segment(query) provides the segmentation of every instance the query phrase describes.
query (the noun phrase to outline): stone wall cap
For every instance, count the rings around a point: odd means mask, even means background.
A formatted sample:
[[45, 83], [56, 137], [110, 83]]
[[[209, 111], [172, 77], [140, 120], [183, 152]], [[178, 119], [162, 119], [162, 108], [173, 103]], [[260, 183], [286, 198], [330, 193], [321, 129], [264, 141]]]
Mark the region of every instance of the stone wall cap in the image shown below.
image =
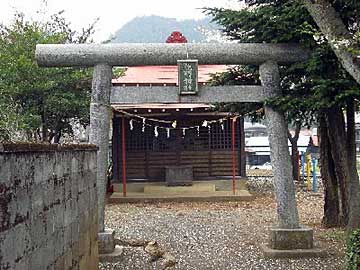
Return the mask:
[[0, 153], [6, 153], [29, 152], [49, 152], [70, 151], [95, 151], [98, 149], [96, 145], [90, 144], [56, 144], [34, 143], [27, 143], [20, 142], [16, 143], [0, 143]]

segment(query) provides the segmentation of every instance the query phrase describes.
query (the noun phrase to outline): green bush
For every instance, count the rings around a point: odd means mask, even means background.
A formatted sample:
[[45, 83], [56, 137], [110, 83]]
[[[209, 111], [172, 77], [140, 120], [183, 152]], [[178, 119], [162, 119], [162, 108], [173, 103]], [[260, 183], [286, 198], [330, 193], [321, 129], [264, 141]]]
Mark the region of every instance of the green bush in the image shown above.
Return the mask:
[[347, 247], [346, 255], [347, 263], [347, 270], [359, 270], [360, 268], [360, 228], [358, 228], [358, 229], [352, 232], [348, 240]]

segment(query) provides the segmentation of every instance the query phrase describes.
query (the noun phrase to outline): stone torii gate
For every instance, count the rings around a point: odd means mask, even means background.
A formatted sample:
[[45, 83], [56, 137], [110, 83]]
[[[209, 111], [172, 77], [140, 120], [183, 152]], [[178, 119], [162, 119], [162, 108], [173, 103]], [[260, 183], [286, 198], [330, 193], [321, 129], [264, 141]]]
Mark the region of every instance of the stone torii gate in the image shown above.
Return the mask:
[[[90, 142], [98, 146], [98, 162], [97, 179], [99, 218], [99, 236], [100, 241], [106, 233], [104, 225], [104, 217], [106, 178], [110, 117], [110, 95], [112, 102], [127, 104], [142, 103], [204, 103], [227, 102], [262, 102], [267, 98], [276, 96], [280, 94], [280, 81], [278, 64], [283, 65], [308, 59], [308, 52], [297, 45], [280, 44], [184, 44], [69, 44], [63, 45], [41, 44], [36, 46], [36, 58], [39, 65], [46, 67], [94, 67], [90, 111]], [[200, 87], [198, 95], [179, 95], [177, 87], [116, 87], [112, 88], [112, 66], [176, 65], [178, 60], [197, 59], [200, 64], [214, 64], [237, 65], [251, 64], [259, 66], [261, 86], [234, 86]], [[295, 194], [295, 187], [293, 182], [290, 157], [287, 141], [287, 126], [284, 115], [265, 105], [265, 114], [268, 120], [268, 130], [274, 176], [274, 183], [277, 206], [278, 225], [270, 230], [270, 246], [264, 248], [265, 254], [276, 257], [279, 250], [289, 250], [288, 256], [292, 256], [292, 249], [306, 249], [307, 254], [313, 250], [313, 234], [312, 229], [300, 226]]]

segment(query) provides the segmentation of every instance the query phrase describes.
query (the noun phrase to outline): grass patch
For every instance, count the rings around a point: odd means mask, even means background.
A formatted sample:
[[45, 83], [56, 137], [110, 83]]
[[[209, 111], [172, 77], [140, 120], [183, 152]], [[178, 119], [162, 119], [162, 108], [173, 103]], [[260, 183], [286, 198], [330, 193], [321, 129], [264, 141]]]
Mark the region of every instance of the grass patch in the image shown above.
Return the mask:
[[346, 233], [344, 230], [340, 229], [332, 229], [320, 233], [319, 236], [322, 239], [327, 241], [338, 242], [345, 242], [346, 240]]

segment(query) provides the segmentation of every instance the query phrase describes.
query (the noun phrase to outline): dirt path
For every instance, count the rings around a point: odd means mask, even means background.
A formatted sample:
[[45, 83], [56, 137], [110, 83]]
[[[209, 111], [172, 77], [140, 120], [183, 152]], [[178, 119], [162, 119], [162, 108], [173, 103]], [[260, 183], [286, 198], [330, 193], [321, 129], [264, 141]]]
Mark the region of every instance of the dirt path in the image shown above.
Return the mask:
[[[329, 230], [321, 227], [322, 207], [322, 196], [313, 196], [313, 194], [301, 192], [297, 194], [300, 215], [303, 224], [311, 226], [315, 229], [316, 244], [327, 248], [330, 256], [322, 259], [280, 260], [264, 259], [259, 248], [260, 244], [266, 242], [268, 236], [266, 228], [275, 223], [275, 213], [276, 205], [271, 195], [258, 197], [251, 202], [197, 203], [128, 204], [107, 206], [106, 213], [106, 220], [107, 226], [116, 230], [117, 238], [127, 241], [138, 241], [146, 243], [150, 241], [156, 242], [162, 250], [175, 258], [176, 264], [166, 269], [182, 269], [186, 270], [195, 269], [217, 269], [235, 270], [242, 269], [250, 270], [255, 269], [263, 270], [288, 269], [337, 270], [342, 269], [344, 249], [343, 232], [338, 230]], [[124, 246], [124, 259], [115, 265], [101, 265], [101, 269], [165, 269], [166, 259], [160, 257], [154, 260], [149, 252], [145, 251], [145, 244], [141, 246]]]

